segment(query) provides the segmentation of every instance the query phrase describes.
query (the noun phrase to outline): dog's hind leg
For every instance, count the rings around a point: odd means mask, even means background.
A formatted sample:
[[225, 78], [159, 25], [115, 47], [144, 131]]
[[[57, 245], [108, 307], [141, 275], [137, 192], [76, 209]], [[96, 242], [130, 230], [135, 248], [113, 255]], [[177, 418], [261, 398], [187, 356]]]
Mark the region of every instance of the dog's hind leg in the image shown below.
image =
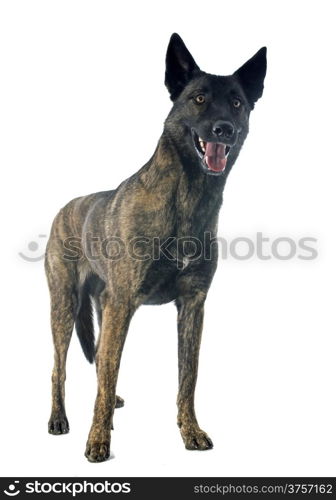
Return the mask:
[[177, 301], [178, 315], [178, 354], [179, 376], [179, 389], [177, 402], [178, 408], [178, 424], [186, 448], [192, 450], [205, 450], [213, 447], [212, 441], [204, 431], [200, 429], [197, 420], [194, 407], [194, 396], [197, 378], [199, 351], [200, 347], [204, 309], [205, 293], [196, 290], [194, 294], [181, 296]]
[[72, 280], [72, 274], [60, 260], [57, 264], [50, 265], [47, 256], [46, 263], [46, 269], [50, 291], [51, 305], [51, 325], [54, 347], [54, 365], [52, 373], [52, 409], [48, 427], [49, 433], [57, 435], [69, 432], [69, 426], [65, 410], [65, 383], [66, 373], [65, 368], [68, 349], [73, 330], [77, 300]]
[[129, 324], [132, 314], [129, 297], [114, 297], [111, 293], [106, 293], [106, 298], [102, 313], [102, 325], [98, 350], [96, 357], [98, 381], [98, 391], [96, 399], [93, 420], [86, 447], [85, 455], [90, 462], [100, 462], [105, 460], [109, 457], [110, 451], [110, 439], [113, 415], [116, 403], [116, 386], [121, 356]]

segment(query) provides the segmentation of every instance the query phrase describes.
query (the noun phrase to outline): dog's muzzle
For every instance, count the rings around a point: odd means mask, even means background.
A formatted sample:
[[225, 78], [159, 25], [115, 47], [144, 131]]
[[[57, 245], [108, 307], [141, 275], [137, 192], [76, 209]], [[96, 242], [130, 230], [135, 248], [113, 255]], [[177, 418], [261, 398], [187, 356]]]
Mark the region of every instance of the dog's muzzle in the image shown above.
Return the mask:
[[[201, 161], [203, 168], [210, 173], [217, 175], [224, 173], [231, 147], [223, 142], [209, 141], [208, 142], [199, 137], [195, 130], [192, 130], [192, 135], [195, 149]], [[214, 133], [219, 139], [220, 134]]]

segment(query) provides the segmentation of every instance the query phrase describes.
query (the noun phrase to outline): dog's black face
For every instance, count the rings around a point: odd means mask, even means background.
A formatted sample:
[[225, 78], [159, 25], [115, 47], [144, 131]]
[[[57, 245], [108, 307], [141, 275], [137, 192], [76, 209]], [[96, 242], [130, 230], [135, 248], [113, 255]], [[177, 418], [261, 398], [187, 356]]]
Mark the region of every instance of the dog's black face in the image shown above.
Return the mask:
[[237, 157], [248, 132], [249, 114], [255, 103], [261, 96], [263, 91], [263, 83], [266, 72], [266, 48], [262, 48], [246, 63], [231, 76], [219, 76], [208, 74], [200, 70], [180, 37], [175, 33], [171, 38], [167, 51], [165, 83], [170, 93], [174, 105], [166, 121], [165, 127], [179, 144], [188, 144], [188, 158], [193, 158], [193, 164], [197, 165], [208, 175], [227, 175]]

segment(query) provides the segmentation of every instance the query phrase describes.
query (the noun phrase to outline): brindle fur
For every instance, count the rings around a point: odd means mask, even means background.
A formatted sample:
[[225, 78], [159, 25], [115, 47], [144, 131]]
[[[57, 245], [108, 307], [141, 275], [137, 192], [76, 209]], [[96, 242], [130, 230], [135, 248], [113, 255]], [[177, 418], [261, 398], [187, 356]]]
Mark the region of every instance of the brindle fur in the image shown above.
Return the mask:
[[[217, 220], [226, 178], [248, 133], [248, 119], [255, 102], [262, 94], [266, 65], [266, 50], [262, 49], [233, 75], [226, 77], [210, 75], [200, 70], [178, 35], [174, 33], [169, 43], [166, 61], [166, 85], [174, 103], [153, 157], [135, 174], [121, 184], [116, 190], [97, 193], [72, 200], [56, 215], [47, 247], [45, 264], [51, 299], [51, 323], [55, 352], [52, 380], [52, 409], [48, 431], [53, 434], [62, 434], [69, 431], [64, 402], [65, 369], [67, 353], [74, 323], [87, 359], [97, 365], [98, 389], [93, 420], [87, 443], [85, 454], [89, 461], [96, 462], [107, 460], [110, 452], [110, 437], [114, 408], [123, 406], [123, 400], [115, 395], [120, 360], [130, 321], [137, 308], [143, 304], [162, 304], [175, 300], [178, 312], [178, 353], [179, 387], [177, 402], [178, 410], [178, 424], [187, 449], [205, 450], [213, 447], [211, 439], [198, 425], [194, 407], [194, 398], [201, 338], [204, 304], [217, 264]], [[101, 254], [93, 258], [86, 235], [98, 238], [100, 242], [112, 237], [118, 237], [127, 245], [136, 235], [148, 238], [137, 246], [137, 253], [143, 255], [151, 252], [151, 238], [158, 237], [163, 241], [170, 237], [196, 237], [202, 241], [206, 232], [210, 234], [211, 258], [205, 259], [205, 248], [197, 259], [185, 260], [183, 266], [179, 265], [188, 254], [188, 250], [182, 255], [175, 242], [169, 249], [175, 259], [168, 259], [166, 255], [160, 255], [160, 259], [137, 259], [126, 253], [120, 260], [112, 260]], [[219, 119], [230, 120], [235, 128], [235, 136], [225, 171], [219, 175], [210, 175], [202, 168], [192, 140], [191, 128], [207, 141], [214, 141], [212, 134], [213, 123]], [[78, 259], [66, 258], [66, 242], [77, 237]], [[96, 309], [100, 330], [97, 346], [94, 342], [91, 301]], [[201, 106], [195, 103], [193, 95], [201, 91], [206, 97], [206, 103]], [[231, 106], [233, 95], [239, 95], [242, 104], [239, 112]]]

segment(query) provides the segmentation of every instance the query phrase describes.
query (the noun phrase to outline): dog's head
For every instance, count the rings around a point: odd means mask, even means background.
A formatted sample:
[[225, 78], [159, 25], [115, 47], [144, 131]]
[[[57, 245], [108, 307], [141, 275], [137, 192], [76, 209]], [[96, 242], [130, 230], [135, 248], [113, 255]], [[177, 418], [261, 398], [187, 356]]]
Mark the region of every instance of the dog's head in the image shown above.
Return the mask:
[[165, 127], [180, 144], [188, 148], [188, 158], [193, 158], [193, 166], [197, 163], [206, 174], [215, 175], [227, 175], [237, 157], [248, 132], [249, 115], [256, 101], [263, 95], [263, 84], [266, 72], [266, 47], [262, 48], [242, 66], [230, 76], [217, 76], [201, 71], [178, 34], [173, 34], [168, 45], [166, 60], [165, 84], [169, 92], [174, 105], [166, 121]]

